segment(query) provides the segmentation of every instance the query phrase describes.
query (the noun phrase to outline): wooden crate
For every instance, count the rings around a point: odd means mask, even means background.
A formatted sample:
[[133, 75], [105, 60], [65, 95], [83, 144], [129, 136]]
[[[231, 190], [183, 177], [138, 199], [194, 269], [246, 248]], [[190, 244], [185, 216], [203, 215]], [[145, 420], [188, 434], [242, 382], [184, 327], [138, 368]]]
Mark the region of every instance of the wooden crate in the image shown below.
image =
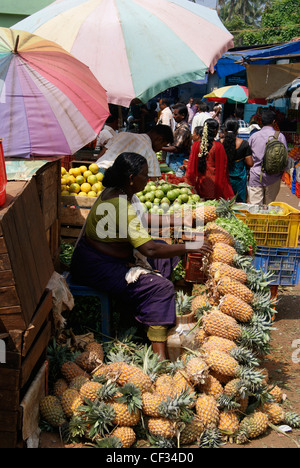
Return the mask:
[[82, 229], [89, 214], [91, 208], [94, 204], [97, 198], [87, 197], [63, 196], [62, 199], [60, 216], [61, 214], [61, 237], [64, 239], [77, 239]]
[[25, 331], [15, 330], [8, 333], [0, 334], [1, 339], [6, 343], [6, 362], [0, 364], [0, 448], [15, 448], [22, 439], [20, 432], [22, 428], [22, 417], [20, 406], [22, 400], [41, 366], [46, 359], [48, 344], [51, 337], [51, 326], [52, 292], [45, 290], [44, 294], [36, 310], [28, 327]]
[[8, 182], [7, 187], [7, 203], [0, 208], [0, 319], [6, 331], [15, 330], [25, 331], [28, 327], [50, 279], [54, 271], [54, 267], [47, 240], [44, 221], [39, 200], [35, 177], [28, 182]]

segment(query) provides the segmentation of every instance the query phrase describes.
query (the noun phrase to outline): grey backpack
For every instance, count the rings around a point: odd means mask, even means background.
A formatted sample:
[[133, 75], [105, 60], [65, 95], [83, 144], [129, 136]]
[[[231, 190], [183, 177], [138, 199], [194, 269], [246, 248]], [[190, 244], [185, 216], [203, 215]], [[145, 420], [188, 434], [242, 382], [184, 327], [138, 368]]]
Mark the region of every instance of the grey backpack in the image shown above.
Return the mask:
[[280, 132], [276, 130], [274, 136], [269, 137], [268, 141], [266, 145], [262, 167], [261, 176], [261, 180], [263, 171], [268, 175], [274, 175], [279, 174], [283, 172], [287, 166], [288, 160], [288, 153], [285, 145], [281, 142], [278, 139]]

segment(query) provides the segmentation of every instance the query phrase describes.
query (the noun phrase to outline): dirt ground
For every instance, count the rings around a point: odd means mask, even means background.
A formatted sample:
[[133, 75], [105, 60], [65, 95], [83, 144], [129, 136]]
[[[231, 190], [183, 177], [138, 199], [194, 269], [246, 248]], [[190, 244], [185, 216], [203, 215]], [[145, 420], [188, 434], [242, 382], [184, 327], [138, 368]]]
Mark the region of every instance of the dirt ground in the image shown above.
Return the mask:
[[[299, 322], [300, 318], [300, 285], [293, 288], [279, 288], [278, 297], [277, 313], [275, 317], [274, 328], [272, 332], [271, 351], [262, 364], [268, 369], [270, 383], [275, 384], [282, 388], [285, 396], [283, 407], [286, 411], [293, 411], [300, 414], [300, 330]], [[261, 437], [245, 445], [226, 444], [223, 448], [300, 448], [300, 430], [294, 430], [286, 435], [283, 435], [271, 429]], [[70, 445], [64, 446], [57, 434], [42, 433], [40, 440], [40, 448], [81, 448], [81, 446]], [[286, 203], [299, 209], [299, 204], [300, 200], [293, 196], [288, 188], [283, 183], [278, 200]]]

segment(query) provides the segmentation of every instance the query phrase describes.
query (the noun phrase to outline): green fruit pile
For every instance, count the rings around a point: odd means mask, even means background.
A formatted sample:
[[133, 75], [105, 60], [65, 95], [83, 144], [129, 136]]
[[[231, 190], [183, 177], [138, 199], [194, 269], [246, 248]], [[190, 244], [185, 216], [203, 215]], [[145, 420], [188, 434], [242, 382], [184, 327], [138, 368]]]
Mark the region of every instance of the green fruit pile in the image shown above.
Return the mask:
[[187, 205], [193, 208], [197, 207], [197, 203], [201, 201], [200, 196], [196, 194], [194, 194], [191, 187], [184, 183], [177, 185], [170, 184], [160, 180], [158, 183], [148, 182], [144, 190], [136, 194], [143, 206], [145, 212], [160, 214], [167, 214], [174, 213], [174, 211], [182, 209], [182, 205]]

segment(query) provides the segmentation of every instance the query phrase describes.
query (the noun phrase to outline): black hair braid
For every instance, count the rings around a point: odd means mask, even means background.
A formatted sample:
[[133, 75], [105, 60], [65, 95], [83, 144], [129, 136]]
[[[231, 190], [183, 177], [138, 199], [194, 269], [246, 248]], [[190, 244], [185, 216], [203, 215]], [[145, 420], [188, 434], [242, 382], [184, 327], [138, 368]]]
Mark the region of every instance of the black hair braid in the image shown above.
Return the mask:
[[235, 120], [227, 120], [225, 123], [225, 136], [223, 144], [226, 154], [227, 154], [228, 166], [231, 167], [236, 159], [236, 138], [239, 126], [237, 121]]
[[206, 172], [207, 162], [207, 157], [213, 145], [219, 125], [215, 119], [207, 119], [204, 124], [201, 140], [200, 150], [198, 162], [198, 169], [199, 173], [203, 174]]

